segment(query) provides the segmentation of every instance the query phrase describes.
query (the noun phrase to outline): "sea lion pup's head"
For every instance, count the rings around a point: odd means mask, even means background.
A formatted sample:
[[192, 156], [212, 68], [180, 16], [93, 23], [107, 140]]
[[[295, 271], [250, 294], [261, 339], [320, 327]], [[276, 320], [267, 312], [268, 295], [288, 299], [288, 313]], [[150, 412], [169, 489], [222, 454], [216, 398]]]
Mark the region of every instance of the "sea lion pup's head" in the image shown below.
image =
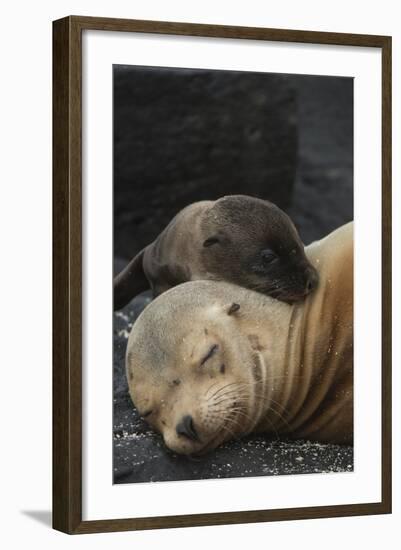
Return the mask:
[[306, 257], [303, 244], [291, 219], [279, 208], [269, 201], [243, 195], [230, 195], [214, 201], [204, 201], [193, 203], [180, 211], [154, 242], [138, 253], [114, 281], [114, 306], [116, 310], [125, 306], [135, 295], [151, 286], [155, 297], [174, 285], [193, 280], [222, 280], [264, 293], [282, 301], [291, 303], [301, 300], [316, 287], [318, 280], [317, 272]]
[[[228, 439], [251, 432], [260, 418], [260, 397], [257, 393], [257, 378], [260, 371], [260, 364], [248, 337], [240, 327], [242, 311], [239, 301], [251, 292], [224, 282], [195, 281], [179, 285], [156, 298], [141, 314], [133, 326], [128, 343], [126, 358], [126, 369], [130, 395], [139, 412], [153, 428], [161, 433], [168, 448], [180, 454], [202, 454], [213, 449]], [[238, 303], [233, 301], [233, 297], [239, 297]]]
[[317, 286], [318, 278], [317, 272], [306, 257], [303, 244], [291, 219], [279, 208], [271, 202], [252, 197], [240, 195], [235, 195], [220, 198], [204, 214], [201, 225], [203, 236], [202, 263], [206, 272], [213, 274], [208, 278], [228, 281], [243, 287], [253, 289], [283, 301], [292, 303], [301, 300]]
[[217, 200], [209, 210], [204, 214], [201, 225], [203, 236], [202, 264], [207, 272], [212, 274], [211, 279], [223, 280], [258, 291], [283, 301], [292, 303], [301, 300], [316, 287], [318, 280], [317, 272], [306, 257], [303, 244], [293, 223], [287, 214], [271, 202], [243, 195], [231, 195]]

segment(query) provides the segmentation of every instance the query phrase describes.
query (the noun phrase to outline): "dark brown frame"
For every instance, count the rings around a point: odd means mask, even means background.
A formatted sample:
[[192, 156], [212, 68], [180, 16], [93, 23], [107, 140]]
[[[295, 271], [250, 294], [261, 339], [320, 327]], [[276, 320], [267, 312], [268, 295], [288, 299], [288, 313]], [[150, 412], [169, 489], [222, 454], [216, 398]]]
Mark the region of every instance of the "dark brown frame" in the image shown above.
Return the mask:
[[[53, 22], [53, 300], [53, 528], [70, 534], [258, 522], [391, 513], [391, 37], [383, 36], [224, 26], [71, 16]], [[82, 312], [81, 240], [82, 226], [81, 203], [81, 37], [84, 29], [209, 37], [231, 38], [380, 48], [382, 52], [382, 496], [380, 502], [359, 504], [201, 514], [190, 515], [83, 521], [81, 512], [82, 480], [81, 418], [82, 414], [81, 364]]]

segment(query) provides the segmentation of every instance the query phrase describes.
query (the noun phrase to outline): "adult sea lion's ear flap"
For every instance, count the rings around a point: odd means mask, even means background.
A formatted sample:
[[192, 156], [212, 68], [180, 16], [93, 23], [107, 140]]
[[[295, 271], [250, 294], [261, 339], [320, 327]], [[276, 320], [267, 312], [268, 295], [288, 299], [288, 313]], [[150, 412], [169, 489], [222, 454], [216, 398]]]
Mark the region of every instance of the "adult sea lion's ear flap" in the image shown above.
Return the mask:
[[150, 288], [149, 282], [145, 274], [143, 267], [143, 260], [145, 249], [142, 249], [114, 279], [114, 310], [118, 310], [122, 308], [136, 295]]
[[237, 303], [232, 302], [229, 306], [227, 306], [226, 310], [228, 315], [234, 315], [239, 311], [240, 307], [241, 306]]

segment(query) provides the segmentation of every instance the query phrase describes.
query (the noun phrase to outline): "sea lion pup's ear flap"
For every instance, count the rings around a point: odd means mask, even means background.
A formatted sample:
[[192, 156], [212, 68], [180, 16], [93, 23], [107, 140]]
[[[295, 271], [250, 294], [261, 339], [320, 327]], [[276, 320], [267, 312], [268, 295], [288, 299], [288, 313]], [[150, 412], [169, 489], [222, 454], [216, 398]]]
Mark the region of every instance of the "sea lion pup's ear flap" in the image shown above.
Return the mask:
[[113, 285], [114, 287], [114, 310], [118, 310], [124, 307], [133, 297], [146, 290], [150, 287], [143, 268], [143, 260], [145, 249], [142, 249], [129, 263], [114, 279]]
[[240, 305], [238, 303], [234, 303], [234, 302], [230, 304], [225, 308], [228, 315], [233, 316], [235, 316], [239, 310], [240, 309]]

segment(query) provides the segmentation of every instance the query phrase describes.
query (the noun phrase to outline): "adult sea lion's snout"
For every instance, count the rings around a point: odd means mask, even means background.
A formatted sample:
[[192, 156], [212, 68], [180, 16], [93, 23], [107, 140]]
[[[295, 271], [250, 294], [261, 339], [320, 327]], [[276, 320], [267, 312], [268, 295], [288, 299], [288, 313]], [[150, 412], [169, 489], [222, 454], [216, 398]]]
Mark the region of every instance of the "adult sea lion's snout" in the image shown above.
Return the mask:
[[193, 418], [191, 415], [185, 415], [182, 419], [176, 426], [176, 431], [177, 435], [188, 439], [192, 441], [199, 441], [200, 439], [195, 426]]
[[[200, 457], [206, 454], [237, 433], [238, 437], [245, 424], [251, 399], [248, 391], [253, 385], [253, 381], [239, 382], [230, 377], [226, 382], [225, 369], [218, 368], [215, 376], [213, 376], [213, 365], [203, 374], [189, 375], [190, 379], [185, 383], [181, 393], [172, 394], [163, 396], [167, 405], [158, 414], [156, 405], [156, 416], [155, 421], [167, 447], [177, 454]], [[164, 421], [157, 422], [157, 417]], [[186, 398], [190, 393], [190, 399]]]

